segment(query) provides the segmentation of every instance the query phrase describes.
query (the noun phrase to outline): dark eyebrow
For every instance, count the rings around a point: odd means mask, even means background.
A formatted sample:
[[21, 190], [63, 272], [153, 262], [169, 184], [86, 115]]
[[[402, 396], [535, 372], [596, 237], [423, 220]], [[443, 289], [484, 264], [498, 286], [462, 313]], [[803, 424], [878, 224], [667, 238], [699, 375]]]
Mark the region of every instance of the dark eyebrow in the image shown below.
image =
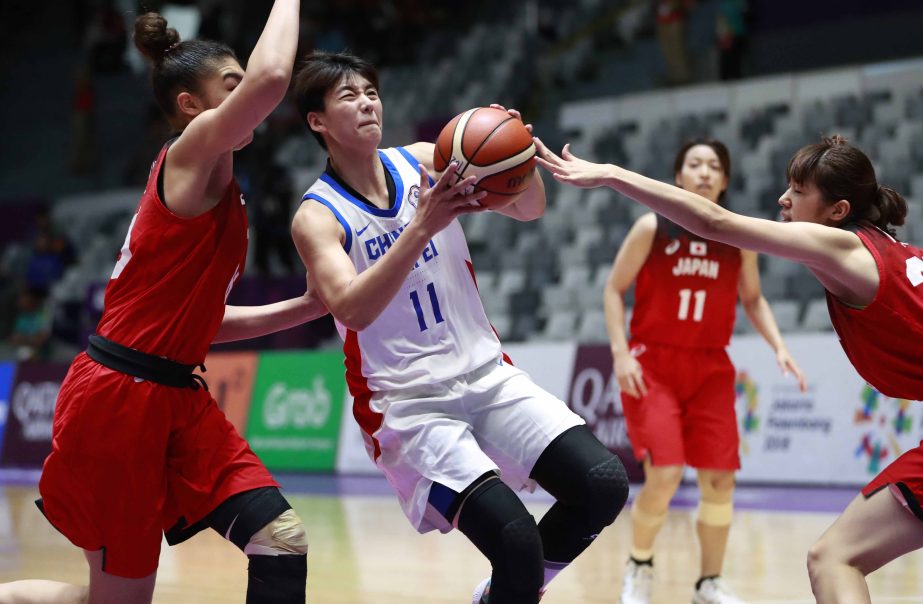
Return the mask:
[[223, 80], [231, 79], [235, 80], [238, 84], [242, 81], [243, 75], [237, 72], [228, 72], [222, 75]]

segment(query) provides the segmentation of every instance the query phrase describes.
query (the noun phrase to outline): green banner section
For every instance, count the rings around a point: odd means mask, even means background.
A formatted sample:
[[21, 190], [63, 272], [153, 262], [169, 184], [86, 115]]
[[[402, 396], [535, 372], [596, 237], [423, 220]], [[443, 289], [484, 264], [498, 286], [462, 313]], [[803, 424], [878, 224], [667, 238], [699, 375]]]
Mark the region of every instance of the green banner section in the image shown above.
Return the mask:
[[246, 437], [254, 451], [270, 470], [334, 471], [345, 388], [343, 357], [341, 352], [315, 352], [287, 351], [260, 353], [246, 433]]

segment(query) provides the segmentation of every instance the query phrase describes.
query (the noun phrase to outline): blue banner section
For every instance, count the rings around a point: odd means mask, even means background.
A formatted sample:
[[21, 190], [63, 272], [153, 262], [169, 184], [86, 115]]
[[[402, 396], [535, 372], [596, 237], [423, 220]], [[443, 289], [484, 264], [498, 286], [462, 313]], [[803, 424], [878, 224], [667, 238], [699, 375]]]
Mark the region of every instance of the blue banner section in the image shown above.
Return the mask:
[[10, 400], [13, 381], [15, 374], [16, 364], [12, 362], [0, 362], [0, 451], [2, 451], [4, 438], [10, 406]]

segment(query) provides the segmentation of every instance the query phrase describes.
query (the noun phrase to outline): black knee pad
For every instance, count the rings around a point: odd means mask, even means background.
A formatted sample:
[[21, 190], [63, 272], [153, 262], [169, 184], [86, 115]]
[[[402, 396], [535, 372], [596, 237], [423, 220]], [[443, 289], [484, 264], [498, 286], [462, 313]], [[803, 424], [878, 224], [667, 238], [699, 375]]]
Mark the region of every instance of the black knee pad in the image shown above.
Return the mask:
[[541, 536], [535, 521], [512, 490], [495, 477], [480, 485], [472, 491], [464, 502], [459, 513], [458, 527], [491, 562], [493, 569], [491, 584], [491, 601], [534, 601], [544, 581], [544, 560]]
[[584, 424], [566, 431], [548, 446], [536, 463], [530, 476], [561, 503], [569, 507], [582, 509], [588, 527], [597, 531], [612, 523], [625, 504], [628, 494], [628, 478], [621, 461], [598, 440]]
[[611, 458], [592, 467], [587, 474], [587, 487], [589, 492], [586, 504], [588, 522], [600, 530], [613, 522], [625, 504], [629, 490], [627, 474], [620, 460], [612, 454]]
[[248, 586], [246, 600], [246, 604], [304, 604], [306, 597], [306, 588], [307, 566], [306, 555], [283, 555], [273, 556], [253, 555], [249, 557], [248, 578]]

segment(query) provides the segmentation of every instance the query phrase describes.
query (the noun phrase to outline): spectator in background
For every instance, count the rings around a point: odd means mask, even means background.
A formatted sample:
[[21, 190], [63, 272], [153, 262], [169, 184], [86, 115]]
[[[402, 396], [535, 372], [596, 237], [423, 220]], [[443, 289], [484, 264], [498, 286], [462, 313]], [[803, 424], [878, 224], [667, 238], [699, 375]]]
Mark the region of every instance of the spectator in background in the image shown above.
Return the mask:
[[55, 230], [48, 209], [43, 207], [38, 210], [35, 215], [36, 227], [31, 254], [26, 267], [25, 277], [26, 285], [46, 294], [51, 286], [61, 278], [67, 266], [73, 263], [75, 256], [74, 250], [70, 242], [66, 237]]
[[687, 13], [693, 3], [689, 0], [657, 0], [655, 16], [657, 35], [667, 67], [667, 84], [672, 86], [684, 84], [690, 81], [690, 73], [686, 35], [686, 29]]
[[731, 80], [740, 79], [743, 74], [743, 61], [747, 47], [747, 28], [746, 19], [748, 7], [748, 0], [719, 0], [716, 27], [716, 35], [719, 54], [719, 76], [721, 80]]
[[89, 60], [92, 71], [99, 74], [115, 73], [125, 68], [125, 54], [127, 46], [127, 34], [124, 19], [113, 0], [101, 0], [86, 30], [84, 39], [89, 55]]
[[51, 330], [51, 314], [44, 302], [44, 292], [36, 288], [26, 287], [19, 293], [16, 309], [16, 315], [8, 342], [16, 351], [17, 360], [24, 361], [45, 358], [48, 352], [48, 347]]

